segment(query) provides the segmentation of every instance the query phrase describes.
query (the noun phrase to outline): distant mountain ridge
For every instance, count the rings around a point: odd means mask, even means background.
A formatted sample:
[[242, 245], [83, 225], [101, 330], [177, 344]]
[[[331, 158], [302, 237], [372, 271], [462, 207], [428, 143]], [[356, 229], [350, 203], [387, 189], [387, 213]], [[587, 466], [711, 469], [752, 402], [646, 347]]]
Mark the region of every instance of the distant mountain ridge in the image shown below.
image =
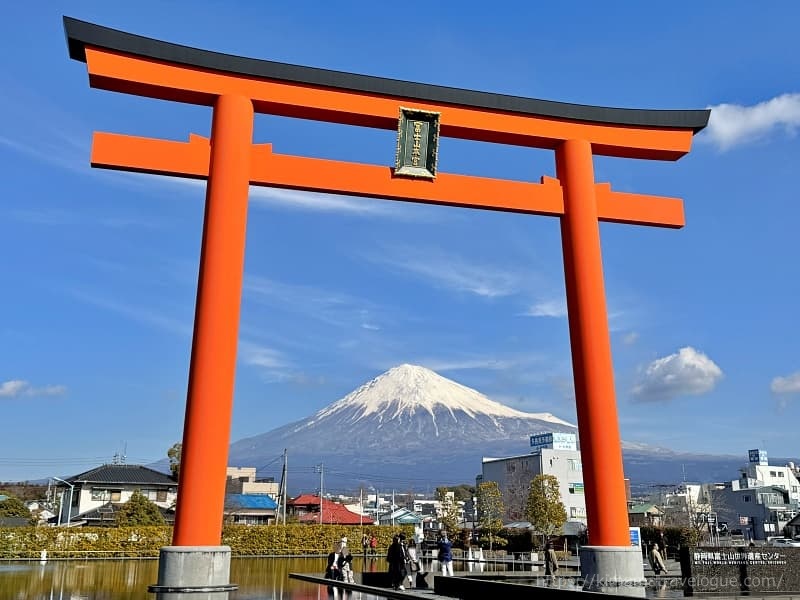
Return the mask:
[[[324, 470], [324, 489], [331, 491], [356, 490], [360, 485], [368, 489], [428, 490], [435, 486], [474, 482], [481, 469], [481, 457], [513, 456], [529, 452], [529, 435], [541, 432], [576, 432], [576, 426], [549, 413], [525, 413], [492, 400], [479, 392], [442, 376], [424, 367], [404, 363], [387, 371], [309, 417], [234, 443], [230, 447], [229, 465], [256, 466], [269, 464], [286, 449], [289, 457], [289, 493], [319, 490], [319, 470]], [[741, 457], [689, 454], [638, 444], [623, 443], [626, 476], [638, 487], [692, 480], [715, 481], [737, 478], [739, 467], [746, 463], [745, 448]]]

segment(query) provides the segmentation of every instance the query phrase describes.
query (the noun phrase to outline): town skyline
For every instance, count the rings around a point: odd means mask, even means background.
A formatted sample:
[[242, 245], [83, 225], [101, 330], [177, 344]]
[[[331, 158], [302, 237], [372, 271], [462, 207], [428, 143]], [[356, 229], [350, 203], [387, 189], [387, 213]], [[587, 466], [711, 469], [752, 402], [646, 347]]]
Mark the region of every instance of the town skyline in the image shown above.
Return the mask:
[[[713, 110], [709, 127], [696, 137], [691, 153], [675, 163], [595, 158], [595, 176], [616, 190], [683, 198], [687, 223], [680, 231], [603, 223], [601, 232], [621, 438], [683, 452], [736, 455], [762, 447], [772, 456], [797, 457], [798, 447], [787, 418], [796, 413], [800, 391], [800, 364], [793, 341], [800, 333], [794, 307], [800, 276], [794, 240], [800, 108], [792, 27], [800, 8], [786, 1], [772, 5], [782, 18], [734, 1], [724, 11], [682, 2], [672, 7], [680, 19], [657, 19], [654, 8], [640, 7], [617, 14], [578, 3], [535, 9], [521, 2], [486, 16], [425, 5], [433, 33], [399, 56], [397, 43], [408, 33], [389, 8], [354, 2], [330, 7], [233, 3], [224, 11], [209, 1], [186, 7], [146, 1], [132, 8], [91, 1], [76, 4], [69, 16], [175, 43], [267, 60], [520, 96], [603, 106]], [[0, 440], [0, 480], [35, 479], [84, 470], [121, 452], [142, 465], [164, 458], [167, 448], [181, 439], [193, 316], [204, 187], [201, 182], [90, 169], [91, 131], [108, 131], [180, 140], [209, 131], [210, 110], [89, 89], [84, 65], [68, 59], [58, 2], [12, 6], [4, 25], [0, 144], [7, 192], [0, 206], [0, 247], [4, 260], [0, 357], [0, 405], [10, 426]], [[402, 363], [421, 364], [515, 409], [575, 420], [559, 229], [556, 219], [251, 187], [232, 442], [306, 418], [382, 372]], [[394, 158], [395, 132], [350, 128], [258, 115], [253, 139], [285, 153], [385, 164]], [[443, 139], [439, 170], [533, 181], [555, 175], [552, 153]]]

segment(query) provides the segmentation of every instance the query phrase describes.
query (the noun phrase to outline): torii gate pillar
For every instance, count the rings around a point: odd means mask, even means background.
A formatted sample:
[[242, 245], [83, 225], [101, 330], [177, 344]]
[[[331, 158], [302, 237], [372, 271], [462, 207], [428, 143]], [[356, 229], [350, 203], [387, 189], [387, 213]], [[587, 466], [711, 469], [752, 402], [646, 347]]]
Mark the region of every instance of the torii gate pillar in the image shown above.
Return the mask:
[[564, 215], [561, 220], [562, 245], [578, 424], [584, 485], [590, 489], [602, 489], [604, 493], [586, 495], [587, 520], [590, 524], [590, 545], [581, 548], [581, 572], [587, 589], [603, 589], [611, 582], [634, 582], [643, 578], [641, 554], [638, 547], [630, 547], [626, 494], [614, 387], [612, 358], [608, 324], [591, 144], [582, 140], [566, 140], [556, 150], [556, 166], [564, 197]]

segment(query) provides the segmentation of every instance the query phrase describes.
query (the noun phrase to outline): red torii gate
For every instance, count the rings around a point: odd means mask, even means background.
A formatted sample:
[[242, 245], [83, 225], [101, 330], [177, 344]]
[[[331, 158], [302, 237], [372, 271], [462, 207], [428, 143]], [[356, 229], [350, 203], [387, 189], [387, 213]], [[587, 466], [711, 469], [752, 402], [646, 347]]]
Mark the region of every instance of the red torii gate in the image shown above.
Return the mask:
[[[214, 107], [211, 139], [190, 134], [188, 143], [95, 132], [91, 162], [96, 167], [206, 179], [208, 184], [174, 539], [175, 547], [216, 547], [220, 544], [242, 281], [249, 184], [560, 217], [569, 323], [590, 543], [595, 548], [611, 550], [629, 547], [627, 510], [604, 287], [598, 221], [679, 228], [685, 224], [681, 199], [617, 192], [593, 179], [593, 155], [675, 161], [689, 151], [693, 135], [707, 125], [708, 110], [657, 111], [584, 106], [479, 92], [351, 74], [221, 54], [150, 39], [64, 17], [70, 57], [86, 63], [91, 87], [131, 94]], [[400, 177], [391, 167], [276, 154], [269, 144], [252, 144], [254, 112], [393, 130], [398, 127], [398, 113], [406, 106], [440, 115], [440, 136], [555, 150], [557, 179], [544, 177], [537, 183], [442, 173], [428, 179]]]

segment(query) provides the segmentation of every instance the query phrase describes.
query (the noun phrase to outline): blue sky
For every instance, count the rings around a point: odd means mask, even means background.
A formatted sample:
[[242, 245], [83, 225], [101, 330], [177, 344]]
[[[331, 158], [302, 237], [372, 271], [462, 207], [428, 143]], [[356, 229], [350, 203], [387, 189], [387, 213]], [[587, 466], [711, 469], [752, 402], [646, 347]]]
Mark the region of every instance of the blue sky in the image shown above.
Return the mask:
[[[181, 437], [205, 191], [198, 182], [90, 169], [90, 141], [93, 130], [183, 140], [192, 132], [209, 135], [211, 110], [89, 89], [85, 65], [68, 59], [61, 18], [66, 15], [150, 37], [227, 53], [331, 69], [565, 102], [640, 108], [714, 108], [711, 126], [696, 138], [691, 154], [674, 163], [595, 158], [596, 178], [619, 190], [684, 198], [687, 224], [681, 231], [603, 223], [601, 233], [622, 438], [687, 451], [739, 454], [760, 446], [772, 456], [798, 457], [796, 425], [800, 409], [798, 193], [800, 186], [800, 55], [795, 44], [800, 5], [786, 1], [756, 7], [750, 2], [477, 3], [157, 2], [14, 3], [5, 7], [0, 30], [0, 157], [4, 184], [0, 208], [0, 415], [0, 481], [76, 474], [125, 451], [129, 462], [154, 462]], [[259, 189], [251, 193], [232, 441], [304, 418], [392, 366], [406, 362], [424, 365], [518, 409], [575, 420], [558, 219]], [[394, 161], [395, 134], [258, 115], [254, 139], [284, 153], [389, 165]], [[443, 139], [439, 170], [529, 180], [556, 173], [550, 152]]]

